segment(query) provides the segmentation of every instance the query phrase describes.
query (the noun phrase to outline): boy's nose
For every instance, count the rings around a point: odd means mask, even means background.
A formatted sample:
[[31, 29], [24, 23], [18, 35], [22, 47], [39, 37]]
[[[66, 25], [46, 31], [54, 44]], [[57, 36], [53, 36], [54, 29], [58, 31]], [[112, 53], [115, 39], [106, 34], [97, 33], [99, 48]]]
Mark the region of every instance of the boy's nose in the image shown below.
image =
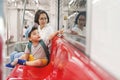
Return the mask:
[[38, 33], [38, 37], [40, 38], [41, 37]]

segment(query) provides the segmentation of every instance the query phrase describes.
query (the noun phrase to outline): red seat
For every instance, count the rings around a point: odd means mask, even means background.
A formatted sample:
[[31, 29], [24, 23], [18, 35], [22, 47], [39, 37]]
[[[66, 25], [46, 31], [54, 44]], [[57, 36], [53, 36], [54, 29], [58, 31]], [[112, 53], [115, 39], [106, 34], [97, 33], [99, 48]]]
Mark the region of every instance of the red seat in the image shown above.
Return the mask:
[[32, 67], [28, 66], [18, 65], [14, 68], [8, 77], [7, 80], [9, 80], [13, 78], [15, 78], [15, 80], [47, 80], [116, 80], [113, 76], [108, 73], [103, 69], [97, 65], [84, 55], [81, 51], [77, 49], [73, 46], [67, 41], [63, 38], [55, 37], [52, 41], [51, 52], [51, 54], [50, 58], [51, 58], [50, 62], [47, 66], [43, 67]]

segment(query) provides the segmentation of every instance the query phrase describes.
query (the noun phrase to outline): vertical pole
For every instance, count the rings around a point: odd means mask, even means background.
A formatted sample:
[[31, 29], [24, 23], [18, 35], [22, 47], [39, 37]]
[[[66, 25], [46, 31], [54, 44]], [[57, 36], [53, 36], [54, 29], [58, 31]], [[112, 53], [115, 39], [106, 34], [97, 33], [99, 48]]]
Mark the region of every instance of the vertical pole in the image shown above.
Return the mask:
[[7, 47], [6, 51], [7, 49], [6, 53], [7, 52], [6, 56], [10, 55], [9, 54], [9, 46], [8, 48], [9, 42], [9, 32], [8, 21], [9, 17], [10, 19], [9, 14], [6, 14], [6, 13], [10, 13], [9, 12], [7, 4], [6, 2], [4, 6], [7, 6], [6, 8], [6, 10], [7, 8], [5, 15], [6, 17], [5, 22], [7, 23], [5, 24], [7, 28], [6, 27], [7, 31], [7, 38], [6, 43]]
[[20, 39], [21, 37], [20, 41], [22, 41], [23, 37], [23, 33], [24, 23], [24, 17], [25, 15], [26, 3], [28, 1], [24, 0], [24, 6], [23, 11], [22, 24], [21, 28]]
[[[87, 0], [87, 12], [86, 17], [87, 15], [86, 20], [87, 20], [86, 23], [86, 27], [87, 25], [86, 30], [86, 53], [89, 58], [91, 58], [91, 31], [92, 33], [91, 24], [92, 26], [91, 22], [92, 23], [91, 21], [92, 17], [91, 19], [92, 11], [92, 1], [91, 0]], [[88, 26], [89, 26], [89, 27], [88, 28]]]
[[58, 24], [57, 28], [59, 31], [59, 26], [60, 14], [60, 0], [58, 0]]

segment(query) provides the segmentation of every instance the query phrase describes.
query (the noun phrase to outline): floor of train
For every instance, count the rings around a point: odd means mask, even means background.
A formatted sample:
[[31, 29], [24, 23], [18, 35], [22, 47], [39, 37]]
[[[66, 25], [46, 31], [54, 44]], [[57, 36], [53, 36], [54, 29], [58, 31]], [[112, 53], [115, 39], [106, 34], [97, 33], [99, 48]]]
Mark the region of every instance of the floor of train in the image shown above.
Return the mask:
[[5, 64], [9, 62], [9, 57], [5, 57], [4, 59], [3, 57], [3, 80], [6, 80], [7, 76], [8, 76], [12, 69], [5, 67]]

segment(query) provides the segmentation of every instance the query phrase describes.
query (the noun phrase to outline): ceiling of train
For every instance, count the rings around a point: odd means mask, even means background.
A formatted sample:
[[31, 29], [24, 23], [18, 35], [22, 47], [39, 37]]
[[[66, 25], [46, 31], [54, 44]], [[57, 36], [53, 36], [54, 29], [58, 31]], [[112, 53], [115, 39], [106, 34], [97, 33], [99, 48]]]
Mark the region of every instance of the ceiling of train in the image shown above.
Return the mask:
[[[45, 5], [49, 5], [50, 0], [26, 0], [27, 4], [34, 4]], [[10, 3], [15, 3], [19, 4], [24, 3], [25, 0], [7, 0], [9, 4]]]
[[[81, 9], [79, 8], [84, 8], [86, 5], [86, 0], [59, 0], [61, 1], [61, 5], [66, 6], [70, 6], [68, 7], [72, 10]], [[38, 6], [43, 5], [50, 6], [50, 1], [54, 1], [58, 2], [55, 0], [26, 0], [26, 3], [33, 6]], [[18, 5], [23, 5], [25, 0], [7, 0], [7, 2], [9, 6], [13, 5], [17, 6]]]
[[71, 15], [75, 13], [75, 12], [86, 11], [86, 4], [87, 0], [63, 0], [64, 4], [64, 6], [68, 6], [68, 11], [67, 9], [68, 15]]
[[[50, 5], [50, 0], [6, 0], [5, 2], [7, 3], [8, 9], [14, 9], [12, 8], [16, 9], [23, 10], [25, 1], [26, 3], [26, 9], [25, 14], [30, 16], [33, 17], [34, 17], [35, 11], [38, 9], [42, 9], [47, 11]], [[47, 7], [48, 7], [48, 8], [47, 9]]]
[[[28, 12], [27, 13], [31, 15], [36, 13], [30, 10], [33, 10], [38, 9], [42, 7], [44, 7], [41, 9], [47, 10], [51, 9], [48, 7], [52, 6], [51, 1], [55, 1], [55, 2], [57, 6], [57, 0], [10, 0], [6, 0], [7, 2], [7, 6], [11, 8], [12, 5], [12, 9], [14, 7], [22, 6], [18, 8], [20, 8], [23, 9], [24, 3], [26, 1], [27, 6], [30, 6], [25, 8], [27, 9], [26, 10], [30, 11]], [[68, 13], [68, 15], [70, 15], [76, 12], [81, 11], [85, 11], [86, 9], [86, 0], [60, 0], [60, 4], [61, 2], [60, 7], [62, 6], [65, 7], [67, 6], [69, 8], [66, 10]]]

